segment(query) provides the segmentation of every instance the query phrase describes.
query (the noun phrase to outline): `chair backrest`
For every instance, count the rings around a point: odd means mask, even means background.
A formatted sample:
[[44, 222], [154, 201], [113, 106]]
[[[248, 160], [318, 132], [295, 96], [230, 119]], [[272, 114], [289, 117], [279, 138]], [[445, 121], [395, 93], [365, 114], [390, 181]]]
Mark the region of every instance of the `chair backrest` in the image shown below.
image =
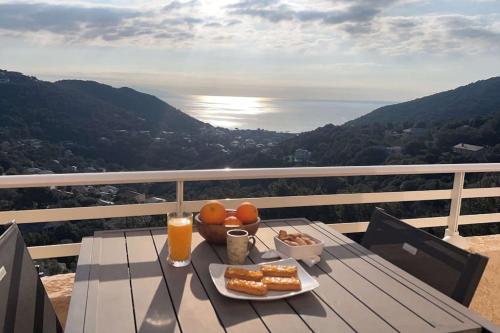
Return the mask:
[[[18, 228], [17, 224], [13, 223], [5, 227], [0, 226], [0, 333], [47, 333], [62, 332], [61, 326], [41, 281]], [[2, 229], [5, 230], [2, 235]]]
[[444, 241], [424, 231], [414, 227], [388, 214], [380, 208], [375, 209], [366, 232], [362, 241], [363, 246], [426, 283], [466, 306], [469, 305], [487, 264], [488, 258], [482, 255], [470, 253]]

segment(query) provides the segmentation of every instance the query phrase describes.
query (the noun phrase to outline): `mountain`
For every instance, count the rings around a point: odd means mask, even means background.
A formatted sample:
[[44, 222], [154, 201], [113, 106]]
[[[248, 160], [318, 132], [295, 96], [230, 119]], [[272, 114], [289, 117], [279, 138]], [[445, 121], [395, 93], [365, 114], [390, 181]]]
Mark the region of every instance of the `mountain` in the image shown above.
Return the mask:
[[89, 97], [116, 108], [124, 110], [130, 114], [143, 118], [149, 128], [166, 130], [193, 131], [199, 130], [200, 127], [209, 126], [191, 117], [154, 96], [148, 94], [142, 93], [128, 87], [116, 88], [107, 85], [92, 81], [70, 80], [55, 81], [55, 86], [59, 87], [68, 91], [72, 91], [76, 93], [84, 94]]
[[[294, 135], [261, 130], [233, 130], [217, 128], [193, 118], [155, 97], [129, 88], [116, 88], [93, 81], [65, 80], [51, 83], [15, 72], [0, 71], [0, 175], [5, 172], [9, 174], [51, 172], [75, 172], [101, 170], [137, 170], [223, 167], [233, 160], [237, 160], [240, 152], [268, 150], [279, 142]], [[259, 163], [266, 166], [267, 159]]]
[[200, 128], [209, 126], [187, 115], [155, 97], [147, 94], [141, 93], [129, 88], [117, 88], [91, 81], [64, 80], [53, 83], [39, 80], [33, 77], [29, 77], [16, 72], [0, 71], [0, 126], [15, 129], [26, 137], [33, 137], [54, 142], [63, 140], [84, 141], [94, 141], [114, 131], [124, 130], [131, 131], [168, 131], [177, 130], [185, 132], [197, 132]]
[[[416, 164], [500, 162], [500, 113], [485, 115], [485, 108], [473, 108], [467, 120], [450, 119], [439, 124], [426, 122], [423, 136], [406, 132], [406, 123], [367, 122], [368, 126], [328, 125], [298, 135], [259, 130], [233, 130], [212, 127], [188, 116], [156, 98], [127, 88], [115, 88], [95, 82], [73, 81], [44, 82], [18, 73], [0, 71], [0, 175], [90, 172], [103, 171], [163, 170], [235, 167], [239, 168], [262, 167]], [[311, 179], [280, 179], [190, 183], [186, 192], [190, 200], [233, 197], [271, 197], [297, 195], [413, 191], [451, 188], [453, 179], [448, 175], [402, 175], [387, 177], [338, 177]], [[83, 207], [113, 204], [119, 205], [133, 203], [125, 196], [109, 193], [97, 187], [82, 187], [15, 189], [2, 191], [0, 197], [0, 211], [28, 209]], [[92, 235], [95, 230], [159, 226], [164, 225], [164, 217], [129, 217], [125, 219], [97, 220], [86, 223], [38, 224], [23, 227], [26, 243], [31, 246], [80, 241], [83, 236]], [[310, 219], [336, 222], [368, 220], [374, 205], [337, 205], [262, 210], [262, 218], [286, 218], [303, 215]], [[449, 104], [474, 100], [476, 105], [489, 105], [489, 110], [494, 111], [498, 96], [490, 90], [499, 79], [492, 79], [408, 103], [422, 103], [438, 96]], [[448, 214], [450, 205], [444, 200], [421, 202], [383, 203], [377, 204], [398, 216], [406, 217], [437, 216]], [[117, 189], [137, 191], [151, 197], [175, 200], [175, 186], [171, 183], [117, 185]], [[481, 201], [467, 200], [462, 203], [462, 214], [473, 214], [496, 211], [499, 201], [489, 198]], [[468, 187], [496, 187], [500, 182], [498, 175], [487, 174], [468, 178]], [[475, 225], [461, 230], [467, 234], [499, 233], [498, 225]], [[485, 147], [477, 154], [453, 150], [457, 143], [467, 143]], [[74, 258], [65, 258], [65, 263], [72, 268], [75, 264]], [[305, 150], [309, 158], [297, 158], [297, 153]], [[60, 271], [60, 265], [54, 265], [54, 273]], [[428, 115], [417, 120], [428, 120]]]
[[378, 122], [382, 124], [407, 122], [415, 124], [421, 122], [440, 122], [452, 120], [462, 120], [490, 114], [500, 111], [500, 77], [494, 77], [489, 79], [479, 81], [451, 90], [420, 98], [410, 101], [382, 107], [356, 119], [348, 122], [345, 124], [355, 126], [371, 124]]

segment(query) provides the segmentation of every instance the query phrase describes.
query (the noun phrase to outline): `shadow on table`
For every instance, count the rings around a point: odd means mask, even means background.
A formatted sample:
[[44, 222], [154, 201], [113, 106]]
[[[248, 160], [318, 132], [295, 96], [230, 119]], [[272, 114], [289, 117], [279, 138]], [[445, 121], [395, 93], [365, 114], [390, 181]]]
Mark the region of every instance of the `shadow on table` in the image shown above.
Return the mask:
[[[126, 263], [120, 264], [110, 264], [102, 265], [98, 264], [84, 265], [79, 265], [78, 269], [84, 270], [88, 269], [92, 271], [99, 270], [100, 273], [97, 275], [91, 273], [89, 278], [82, 276], [76, 276], [75, 282], [89, 281], [98, 280], [102, 282], [111, 281], [123, 280], [125, 279], [129, 280], [130, 277], [124, 278], [123, 272], [124, 270], [128, 271], [128, 266]], [[158, 261], [153, 261], [149, 262], [134, 263], [137, 267], [137, 272], [134, 278], [144, 278], [156, 276], [157, 275], [151, 272], [150, 268], [158, 265]]]
[[224, 259], [224, 253], [221, 251], [222, 247], [218, 249], [203, 241], [196, 246], [192, 252], [193, 264], [200, 279], [203, 286], [203, 290], [196, 290], [194, 278], [191, 282], [191, 289], [194, 295], [199, 298], [204, 299], [209, 295], [212, 305], [224, 327], [236, 326], [241, 323], [258, 320], [256, 312], [249, 301], [232, 299], [221, 295], [217, 290], [211, 279], [208, 267], [210, 263], [221, 263]]
[[331, 255], [336, 259], [342, 260], [347, 259], [359, 258], [364, 256], [368, 256], [364, 253], [360, 253], [359, 251], [354, 252], [350, 247], [346, 247], [345, 245], [330, 245], [324, 247], [323, 251], [325, 251]]
[[174, 311], [166, 311], [165, 302], [171, 302], [167, 295], [158, 288], [158, 289], [150, 303], [142, 321], [137, 318], [142, 314], [138, 313], [136, 306], [135, 314], [137, 322], [137, 332], [151, 332], [155, 331], [170, 332], [180, 332], [180, 328], [175, 315]]

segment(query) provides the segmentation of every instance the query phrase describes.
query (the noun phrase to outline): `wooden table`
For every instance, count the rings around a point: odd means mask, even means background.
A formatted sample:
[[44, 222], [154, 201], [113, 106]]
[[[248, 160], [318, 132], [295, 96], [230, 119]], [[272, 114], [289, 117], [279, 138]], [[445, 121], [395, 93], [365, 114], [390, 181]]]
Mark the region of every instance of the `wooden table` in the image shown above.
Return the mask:
[[461, 305], [411, 276], [322, 223], [299, 219], [265, 221], [257, 233], [257, 242], [248, 259], [248, 264], [263, 262], [262, 252], [274, 247], [273, 237], [281, 229], [293, 232], [305, 232], [326, 242], [321, 262], [313, 267], [304, 267], [321, 285], [312, 292], [281, 300], [266, 302], [251, 302], [225, 298], [217, 292], [208, 271], [209, 263], [226, 262], [225, 247], [208, 245], [196, 231], [193, 235], [192, 265], [184, 268], [173, 268], [167, 264], [166, 229], [162, 228], [96, 232], [93, 238], [83, 238], [65, 332], [102, 332], [106, 333], [153, 332], [252, 332], [397, 332], [479, 332], [483, 326], [492, 331], [499, 331], [496, 327]]

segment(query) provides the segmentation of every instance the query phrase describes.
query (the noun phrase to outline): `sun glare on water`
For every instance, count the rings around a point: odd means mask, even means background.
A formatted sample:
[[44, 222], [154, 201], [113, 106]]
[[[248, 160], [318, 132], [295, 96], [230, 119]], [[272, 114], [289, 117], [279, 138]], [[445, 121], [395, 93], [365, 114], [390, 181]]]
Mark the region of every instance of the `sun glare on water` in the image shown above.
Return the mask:
[[249, 119], [264, 113], [273, 111], [271, 107], [268, 103], [269, 99], [260, 97], [221, 96], [206, 96], [201, 95], [196, 96], [192, 111], [196, 114], [196, 117], [202, 121], [207, 122], [215, 126], [234, 128], [247, 123]]

